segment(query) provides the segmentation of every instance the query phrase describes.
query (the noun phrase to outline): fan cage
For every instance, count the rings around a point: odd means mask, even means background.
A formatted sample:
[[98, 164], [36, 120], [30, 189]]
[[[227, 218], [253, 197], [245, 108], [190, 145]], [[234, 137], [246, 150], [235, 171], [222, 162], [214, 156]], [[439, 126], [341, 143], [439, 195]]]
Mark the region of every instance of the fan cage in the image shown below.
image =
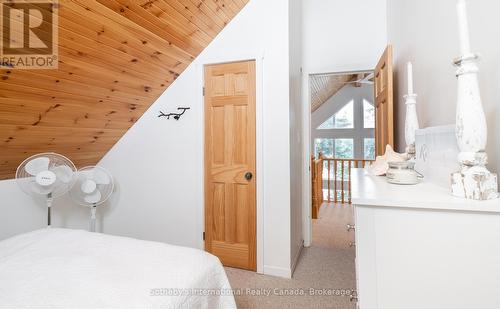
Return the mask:
[[[99, 166], [87, 166], [78, 170], [76, 178], [76, 182], [72, 189], [70, 190], [69, 194], [73, 201], [81, 206], [92, 207], [101, 205], [108, 201], [114, 191], [114, 179], [109, 171]], [[105, 174], [109, 179], [109, 184], [97, 184], [96, 190], [99, 190], [101, 194], [101, 200], [96, 203], [90, 203], [84, 200], [86, 195], [81, 188], [84, 181], [88, 179], [88, 175], [95, 170]]]
[[[65, 156], [54, 152], [45, 152], [47, 153], [42, 153], [31, 156], [24, 160], [18, 167], [16, 171], [16, 182], [25, 193], [34, 196], [46, 195], [50, 194], [53, 199], [64, 195], [72, 188], [76, 181], [75, 173], [77, 170], [73, 162]], [[52, 186], [55, 188], [48, 193], [39, 193], [32, 189], [32, 186], [35, 181], [35, 176], [28, 173], [25, 168], [28, 163], [29, 162], [38, 158], [42, 158], [45, 157], [49, 159], [49, 170], [53, 169], [60, 166], [66, 166], [70, 168], [73, 173], [70, 182], [66, 183], [56, 180], [56, 184]]]

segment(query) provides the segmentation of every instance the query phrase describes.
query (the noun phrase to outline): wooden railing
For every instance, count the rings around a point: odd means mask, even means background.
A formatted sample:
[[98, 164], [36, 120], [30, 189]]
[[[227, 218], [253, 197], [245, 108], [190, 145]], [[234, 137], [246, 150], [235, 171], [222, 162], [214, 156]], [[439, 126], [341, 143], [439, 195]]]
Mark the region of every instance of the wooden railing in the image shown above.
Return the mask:
[[[326, 158], [320, 155], [316, 160], [313, 156], [311, 162], [312, 186], [312, 215], [313, 219], [317, 218], [319, 208], [324, 201], [345, 204], [352, 204], [351, 183], [351, 168], [363, 168], [373, 160], [355, 159], [342, 159]], [[324, 192], [326, 189], [326, 195]]]
[[311, 167], [312, 189], [312, 218], [317, 220], [318, 216], [319, 210], [321, 206], [324, 201], [323, 190], [323, 174], [322, 176], [323, 170], [323, 157], [321, 156], [316, 160], [313, 155], [311, 158]]
[[[345, 204], [344, 203], [351, 204], [352, 200], [351, 193], [351, 168], [363, 168], [372, 160], [356, 159], [343, 159], [323, 158], [324, 168], [322, 175], [323, 181], [323, 189], [328, 189], [327, 190], [327, 194], [326, 201]], [[326, 179], [326, 188], [324, 183]], [[327, 175], [325, 176], [325, 170]]]

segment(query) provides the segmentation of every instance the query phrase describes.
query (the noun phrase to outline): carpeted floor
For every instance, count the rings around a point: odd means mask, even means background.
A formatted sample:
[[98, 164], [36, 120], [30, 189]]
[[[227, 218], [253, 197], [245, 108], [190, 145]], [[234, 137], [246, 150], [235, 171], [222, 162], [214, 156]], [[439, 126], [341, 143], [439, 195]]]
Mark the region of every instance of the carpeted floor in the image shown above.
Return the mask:
[[[337, 295], [355, 289], [355, 270], [354, 261], [355, 257], [354, 249], [348, 246], [354, 238], [353, 232], [347, 232], [345, 227], [348, 223], [352, 223], [352, 206], [346, 205], [324, 204], [320, 211], [320, 218], [313, 221], [313, 245], [309, 248], [304, 248], [292, 279], [286, 279], [262, 275], [247, 271], [231, 268], [225, 268], [233, 289], [237, 289], [241, 295], [235, 295], [237, 304], [239, 309], [252, 308], [285, 308], [289, 309], [324, 308], [347, 309], [356, 308], [355, 304], [349, 301], [349, 296]], [[253, 293], [270, 293], [269, 296], [250, 295]], [[304, 294], [295, 296], [290, 296], [285, 294]], [[328, 293], [321, 297], [321, 293]]]

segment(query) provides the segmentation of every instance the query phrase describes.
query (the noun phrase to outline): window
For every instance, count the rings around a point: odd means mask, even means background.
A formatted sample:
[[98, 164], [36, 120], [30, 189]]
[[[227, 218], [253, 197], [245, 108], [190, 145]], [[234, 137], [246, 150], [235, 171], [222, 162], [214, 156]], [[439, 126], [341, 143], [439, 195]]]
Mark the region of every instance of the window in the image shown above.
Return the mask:
[[[369, 99], [350, 99], [338, 112], [331, 116], [318, 127], [317, 130], [330, 130], [325, 132], [318, 132], [317, 138], [314, 141], [314, 153], [316, 158], [320, 152], [327, 158], [346, 159], [360, 159], [371, 160], [375, 159], [375, 142], [372, 131], [375, 126], [375, 116], [376, 110]], [[354, 113], [355, 109], [358, 114], [356, 119], [363, 123], [354, 123]], [[363, 114], [360, 116], [361, 110]]]
[[318, 129], [322, 130], [327, 129], [350, 129], [354, 128], [354, 102], [352, 99], [351, 101], [344, 106], [344, 107], [318, 127]]
[[325, 157], [332, 158], [333, 156], [333, 149], [334, 141], [333, 139], [323, 138], [319, 138], [314, 140], [315, 149], [315, 157], [318, 158], [320, 151]]
[[314, 151], [315, 155], [317, 158], [320, 152], [326, 157], [329, 158], [350, 159], [354, 158], [354, 143], [353, 139], [336, 139], [322, 138], [318, 138], [314, 140]]
[[375, 139], [373, 138], [364, 138], [364, 159], [367, 160], [374, 160], [375, 158]]
[[344, 159], [350, 159], [354, 158], [354, 146], [353, 139], [335, 139], [335, 158]]
[[364, 128], [375, 128], [375, 110], [374, 105], [373, 105], [369, 102], [367, 100], [363, 99], [363, 110], [364, 124]]

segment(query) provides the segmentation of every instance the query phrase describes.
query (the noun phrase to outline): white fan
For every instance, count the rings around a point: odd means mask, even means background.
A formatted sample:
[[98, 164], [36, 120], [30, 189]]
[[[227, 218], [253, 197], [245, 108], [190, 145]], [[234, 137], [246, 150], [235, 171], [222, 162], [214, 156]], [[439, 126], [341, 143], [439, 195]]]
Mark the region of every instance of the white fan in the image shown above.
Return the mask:
[[113, 192], [114, 186], [113, 176], [104, 168], [97, 166], [89, 166], [83, 168], [78, 171], [76, 185], [70, 190], [70, 195], [75, 202], [83, 206], [91, 207], [91, 214], [89, 226], [90, 231], [95, 232], [95, 226], [97, 206], [98, 206], [106, 202]]
[[29, 195], [34, 196], [45, 196], [48, 210], [47, 219], [48, 226], [51, 226], [51, 208], [53, 199], [61, 196], [68, 192], [74, 184], [76, 179], [75, 175], [76, 169], [73, 163], [67, 158], [59, 154], [53, 153], [41, 153], [28, 158], [20, 164], [16, 172], [16, 181], [23, 191]]

